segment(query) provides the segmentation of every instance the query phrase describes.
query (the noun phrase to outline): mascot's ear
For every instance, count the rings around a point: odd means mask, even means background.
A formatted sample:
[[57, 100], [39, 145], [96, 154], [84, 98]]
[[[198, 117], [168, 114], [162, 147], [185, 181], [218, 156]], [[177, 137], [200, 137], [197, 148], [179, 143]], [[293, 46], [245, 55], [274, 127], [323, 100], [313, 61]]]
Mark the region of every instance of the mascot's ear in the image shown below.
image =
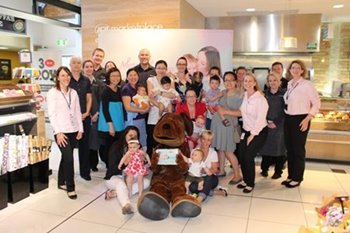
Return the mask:
[[191, 119], [184, 113], [180, 113], [180, 115], [182, 118], [184, 123], [185, 129], [186, 132], [188, 136], [191, 136], [193, 133], [193, 123]]

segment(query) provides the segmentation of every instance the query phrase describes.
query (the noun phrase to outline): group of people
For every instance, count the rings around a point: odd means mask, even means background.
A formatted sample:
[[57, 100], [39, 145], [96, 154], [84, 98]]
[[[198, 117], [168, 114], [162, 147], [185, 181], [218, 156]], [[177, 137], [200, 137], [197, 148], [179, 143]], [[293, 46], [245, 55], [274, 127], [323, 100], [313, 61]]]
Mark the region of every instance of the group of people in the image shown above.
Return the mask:
[[[216, 190], [220, 177], [225, 176], [225, 160], [229, 160], [234, 174], [228, 184], [235, 185], [245, 193], [253, 191], [255, 183], [255, 157], [260, 154], [263, 158], [261, 165], [261, 175], [268, 176], [268, 168], [275, 163], [275, 172], [271, 178], [276, 179], [281, 178], [284, 162], [288, 161], [288, 178], [281, 183], [288, 188], [298, 187], [302, 181], [305, 167], [305, 144], [312, 117], [318, 112], [320, 105], [318, 94], [312, 83], [305, 79], [307, 70], [303, 62], [299, 60], [292, 61], [286, 70], [287, 78], [283, 78], [283, 65], [279, 62], [272, 64], [272, 72], [268, 75], [265, 90], [261, 90], [255, 76], [243, 67], [236, 68], [236, 72], [229, 71], [221, 74], [219, 53], [214, 47], [208, 46], [199, 51], [196, 58], [189, 53], [177, 59], [177, 71], [173, 73], [168, 72], [168, 63], [163, 60], [158, 60], [153, 68], [150, 63], [150, 52], [143, 48], [139, 53], [140, 64], [128, 70], [124, 82], [120, 71], [113, 62], [107, 61], [104, 69], [101, 65], [104, 57], [104, 51], [99, 48], [95, 49], [90, 60], [83, 61], [77, 57], [71, 58], [70, 69], [61, 66], [57, 71], [56, 86], [49, 91], [47, 97], [49, 118], [54, 131], [56, 141], [62, 154], [58, 177], [58, 188], [65, 190], [71, 199], [77, 198], [74, 181], [73, 158], [73, 150], [78, 142], [80, 176], [86, 180], [91, 180], [90, 171], [97, 171], [98, 154], [107, 167], [105, 179], [108, 189], [105, 195], [106, 200], [118, 196], [124, 214], [134, 213], [130, 203], [131, 195], [148, 187], [150, 182], [146, 177], [151, 157], [157, 144], [153, 137], [154, 128], [160, 118], [168, 112], [187, 115], [193, 122], [193, 135], [187, 135], [186, 142], [192, 151], [191, 158], [186, 158], [190, 168], [186, 184], [188, 192], [197, 194], [200, 202], [204, 200], [210, 195], [218, 191], [222, 194], [227, 194], [225, 189]], [[125, 181], [123, 173], [127, 175]]]

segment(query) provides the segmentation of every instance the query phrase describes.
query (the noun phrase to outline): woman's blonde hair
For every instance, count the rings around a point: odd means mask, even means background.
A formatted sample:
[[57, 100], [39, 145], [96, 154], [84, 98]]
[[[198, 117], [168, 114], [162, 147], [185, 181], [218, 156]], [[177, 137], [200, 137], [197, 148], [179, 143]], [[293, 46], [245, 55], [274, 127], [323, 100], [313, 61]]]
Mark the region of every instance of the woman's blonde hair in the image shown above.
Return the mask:
[[256, 77], [253, 73], [249, 72], [245, 75], [244, 79], [248, 76], [252, 77], [256, 84], [254, 88], [255, 91], [258, 91], [262, 93], [262, 92]]
[[269, 78], [272, 77], [276, 78], [276, 79], [280, 80], [280, 79], [279, 75], [275, 72], [271, 72], [267, 75], [266, 80], [266, 86], [270, 87], [269, 84]]
[[212, 140], [214, 136], [215, 135], [211, 132], [213, 131], [208, 130], [204, 130], [201, 134], [200, 136], [201, 138], [206, 137], [210, 138], [210, 140]]

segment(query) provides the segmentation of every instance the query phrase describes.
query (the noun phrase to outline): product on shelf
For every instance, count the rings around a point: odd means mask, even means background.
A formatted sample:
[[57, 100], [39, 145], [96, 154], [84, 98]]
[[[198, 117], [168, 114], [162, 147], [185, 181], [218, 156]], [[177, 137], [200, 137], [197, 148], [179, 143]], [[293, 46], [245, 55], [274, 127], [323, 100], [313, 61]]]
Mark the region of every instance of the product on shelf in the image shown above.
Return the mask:
[[28, 140], [29, 148], [29, 164], [34, 164], [41, 161], [48, 159], [51, 148], [52, 141], [43, 137], [41, 137], [29, 135], [29, 142]]
[[20, 103], [27, 102], [33, 97], [33, 93], [29, 92], [30, 91], [23, 90], [19, 87], [13, 84], [2, 84], [4, 85], [0, 85], [0, 106], [3, 105], [8, 105]]
[[3, 174], [7, 172], [11, 172], [16, 170], [27, 166], [28, 164], [28, 136], [22, 135], [11, 135], [7, 133], [6, 133], [0, 142], [0, 146], [2, 151], [2, 155], [0, 154], [2, 158], [1, 169], [1, 174]]
[[25, 96], [25, 92], [24, 94], [23, 90], [13, 89], [3, 89], [0, 93], [0, 98], [12, 97]]

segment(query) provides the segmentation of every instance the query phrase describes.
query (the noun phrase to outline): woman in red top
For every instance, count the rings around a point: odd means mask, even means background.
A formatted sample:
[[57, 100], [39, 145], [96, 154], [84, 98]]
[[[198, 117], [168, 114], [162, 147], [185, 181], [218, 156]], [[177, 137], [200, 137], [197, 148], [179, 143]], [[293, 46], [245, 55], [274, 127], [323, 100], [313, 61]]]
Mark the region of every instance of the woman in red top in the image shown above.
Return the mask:
[[183, 103], [178, 103], [176, 107], [176, 112], [177, 114], [184, 113], [190, 117], [193, 122], [196, 118], [201, 115], [205, 118], [207, 109], [205, 104], [201, 102], [197, 102], [197, 98], [196, 93], [194, 89], [190, 87], [185, 92], [185, 100], [187, 100]]

